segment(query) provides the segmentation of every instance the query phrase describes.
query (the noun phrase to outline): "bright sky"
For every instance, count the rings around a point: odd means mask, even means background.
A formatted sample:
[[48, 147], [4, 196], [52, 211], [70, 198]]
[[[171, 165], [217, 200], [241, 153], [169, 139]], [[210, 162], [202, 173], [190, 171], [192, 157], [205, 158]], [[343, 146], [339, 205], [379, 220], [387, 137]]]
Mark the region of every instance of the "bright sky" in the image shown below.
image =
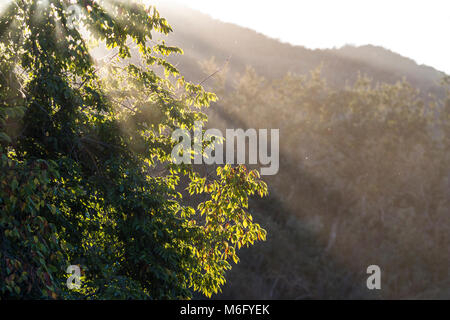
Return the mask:
[[325, 48], [340, 47], [346, 44], [363, 45], [368, 44], [379, 45], [413, 59], [420, 64], [425, 64], [450, 74], [450, 0], [284, 0], [174, 0], [210, 15], [218, 19], [251, 28], [269, 36], [287, 42], [312, 48]]

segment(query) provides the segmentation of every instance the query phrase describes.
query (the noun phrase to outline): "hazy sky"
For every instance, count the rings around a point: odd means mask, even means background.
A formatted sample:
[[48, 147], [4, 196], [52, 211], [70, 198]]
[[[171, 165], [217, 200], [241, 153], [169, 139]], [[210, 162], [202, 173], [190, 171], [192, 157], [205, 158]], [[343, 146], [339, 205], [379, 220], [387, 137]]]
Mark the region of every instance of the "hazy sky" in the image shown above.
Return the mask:
[[176, 1], [203, 12], [223, 21], [235, 23], [256, 30], [269, 36], [287, 42], [312, 48], [324, 48], [339, 47], [346, 44], [362, 45], [369, 44], [380, 45], [413, 59], [420, 64], [426, 64], [450, 74], [450, 0], [293, 0], [171, 0]]

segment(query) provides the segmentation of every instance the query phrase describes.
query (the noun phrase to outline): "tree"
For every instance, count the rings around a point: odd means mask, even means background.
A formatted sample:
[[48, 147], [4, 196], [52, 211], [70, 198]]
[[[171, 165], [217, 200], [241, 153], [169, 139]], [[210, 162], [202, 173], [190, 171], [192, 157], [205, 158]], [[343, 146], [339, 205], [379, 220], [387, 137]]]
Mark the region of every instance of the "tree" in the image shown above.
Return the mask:
[[[169, 54], [183, 53], [180, 49], [152, 39], [152, 32], [167, 34], [173, 30], [155, 8], [138, 2], [109, 0], [48, 1], [16, 0], [10, 2], [0, 19], [0, 295], [4, 299], [26, 298], [81, 299], [129, 298], [160, 299], [190, 298], [195, 290], [209, 297], [225, 283], [225, 272], [231, 268], [231, 260], [238, 262], [237, 249], [265, 238], [266, 232], [254, 222], [248, 210], [248, 198], [256, 193], [263, 197], [268, 190], [256, 171], [249, 171], [243, 166], [218, 168], [214, 178], [202, 176], [189, 166], [172, 164], [171, 151], [177, 142], [171, 138], [171, 132], [178, 128], [193, 129], [194, 122], [208, 120], [201, 110], [217, 97], [200, 86], [187, 82], [166, 59]], [[82, 270], [82, 287], [72, 292], [66, 288], [66, 267], [78, 264]], [[97, 61], [90, 55], [91, 43], [107, 47], [109, 55]], [[203, 193], [201, 204], [188, 206], [183, 198], [183, 185], [191, 195]], [[186, 186], [179, 183], [186, 178]]]

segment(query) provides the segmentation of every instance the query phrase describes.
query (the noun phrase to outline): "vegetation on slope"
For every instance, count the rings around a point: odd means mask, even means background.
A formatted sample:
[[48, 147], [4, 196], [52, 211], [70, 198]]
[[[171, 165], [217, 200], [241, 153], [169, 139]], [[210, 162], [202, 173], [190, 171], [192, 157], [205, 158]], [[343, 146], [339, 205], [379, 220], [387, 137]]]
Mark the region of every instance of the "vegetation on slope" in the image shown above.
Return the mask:
[[[210, 117], [210, 124], [216, 127], [280, 128], [280, 173], [267, 179], [271, 198], [254, 203], [255, 216], [263, 221], [269, 233], [268, 242], [258, 245], [257, 250], [245, 253], [241, 264], [233, 271], [222, 298], [336, 298], [448, 298], [450, 261], [448, 255], [450, 243], [449, 203], [450, 173], [450, 94], [448, 77], [443, 82], [443, 90], [447, 90], [447, 98], [423, 101], [418, 90], [406, 82], [376, 85], [367, 77], [360, 77], [356, 83], [343, 89], [335, 89], [327, 85], [318, 69], [309, 76], [287, 75], [283, 78], [272, 80], [264, 78], [251, 67], [235, 81], [234, 90], [223, 91], [225, 73], [216, 79], [215, 90], [222, 93]], [[382, 272], [382, 290], [375, 292], [366, 289], [367, 267], [373, 264], [380, 265]], [[218, 68], [211, 60], [203, 64], [208, 73]]]

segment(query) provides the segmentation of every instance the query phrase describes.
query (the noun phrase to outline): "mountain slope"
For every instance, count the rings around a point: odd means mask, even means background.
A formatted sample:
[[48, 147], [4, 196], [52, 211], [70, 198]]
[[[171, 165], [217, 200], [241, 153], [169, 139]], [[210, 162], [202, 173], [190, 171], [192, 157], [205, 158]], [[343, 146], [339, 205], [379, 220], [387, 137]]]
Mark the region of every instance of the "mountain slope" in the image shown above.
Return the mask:
[[427, 66], [419, 65], [412, 60], [401, 56], [383, 48], [369, 45], [360, 47], [346, 46], [340, 49], [311, 50], [301, 46], [294, 46], [268, 37], [249, 29], [215, 20], [209, 16], [179, 5], [165, 4], [159, 7], [161, 14], [168, 19], [175, 32], [168, 37], [167, 41], [184, 49], [186, 55], [172, 59], [188, 78], [199, 81], [205, 77], [197, 62], [215, 57], [218, 63], [222, 64], [229, 59], [229, 67], [231, 72], [242, 72], [246, 66], [253, 66], [259, 74], [269, 78], [281, 77], [288, 72], [299, 74], [306, 74], [318, 67], [322, 66], [322, 74], [332, 86], [342, 87], [347, 83], [352, 83], [357, 77], [359, 72], [372, 78], [377, 82], [384, 82], [393, 83], [404, 78], [423, 92], [428, 93], [443, 94], [438, 82], [443, 78], [444, 73]]

